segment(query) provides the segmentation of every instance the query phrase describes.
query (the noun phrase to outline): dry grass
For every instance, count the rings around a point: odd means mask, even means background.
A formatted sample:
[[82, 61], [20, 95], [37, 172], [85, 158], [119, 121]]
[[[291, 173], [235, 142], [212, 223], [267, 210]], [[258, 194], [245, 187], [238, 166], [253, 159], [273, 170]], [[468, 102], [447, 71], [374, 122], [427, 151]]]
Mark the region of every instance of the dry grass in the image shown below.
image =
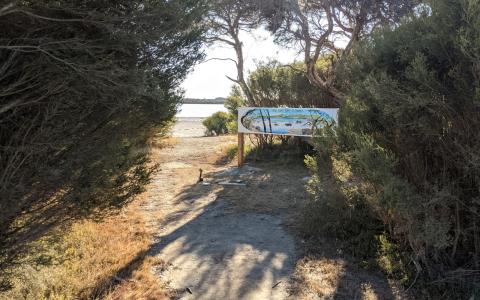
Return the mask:
[[325, 259], [318, 259], [306, 257], [297, 262], [297, 264], [294, 276], [294, 283], [291, 290], [297, 299], [326, 299], [333, 298], [337, 290], [339, 282], [345, 270], [345, 262], [341, 260]]
[[0, 296], [6, 299], [94, 299], [98, 298], [115, 299], [168, 299], [169, 293], [164, 285], [155, 278], [152, 272], [152, 267], [162, 263], [149, 258], [145, 259], [151, 242], [143, 217], [138, 211], [138, 202], [130, 205], [119, 213], [100, 222], [89, 220], [78, 221], [67, 228], [59, 229], [31, 245], [31, 254], [24, 259], [16, 271], [17, 275], [14, 281], [14, 288], [6, 294]]
[[176, 137], [172, 137], [171, 136], [167, 137], [157, 137], [151, 140], [150, 147], [160, 149], [172, 147], [178, 144], [178, 140]]
[[[154, 274], [153, 270], [163, 267], [163, 262], [149, 256], [149, 252], [152, 242], [146, 218], [142, 211], [141, 206], [146, 197], [145, 193], [118, 212], [111, 212], [100, 221], [88, 219], [78, 220], [49, 229], [41, 238], [27, 245], [27, 253], [13, 270], [13, 289], [0, 294], [0, 299], [169, 299], [173, 293]], [[156, 164], [155, 159], [164, 148], [170, 148], [179, 142], [176, 138], [161, 137], [150, 139], [149, 145], [136, 151], [145, 153], [154, 158], [150, 164]], [[18, 220], [25, 222], [36, 217], [43, 212], [36, 209], [33, 216], [25, 216]], [[45, 223], [49, 217], [42, 218]], [[63, 214], [60, 210], [56, 214]]]
[[150, 256], [148, 256], [137, 269], [133, 271], [131, 279], [125, 280], [112, 292], [105, 297], [106, 300], [119, 300], [121, 299], [130, 300], [171, 299], [174, 293], [174, 291], [169, 290], [152, 271], [153, 268], [160, 269], [164, 267], [164, 262]]
[[389, 281], [379, 275], [359, 269], [352, 265], [350, 265], [344, 258], [316, 256], [307, 256], [297, 261], [291, 293], [293, 294], [295, 299], [307, 300], [318, 299], [347, 299], [378, 300], [409, 299], [395, 283]]

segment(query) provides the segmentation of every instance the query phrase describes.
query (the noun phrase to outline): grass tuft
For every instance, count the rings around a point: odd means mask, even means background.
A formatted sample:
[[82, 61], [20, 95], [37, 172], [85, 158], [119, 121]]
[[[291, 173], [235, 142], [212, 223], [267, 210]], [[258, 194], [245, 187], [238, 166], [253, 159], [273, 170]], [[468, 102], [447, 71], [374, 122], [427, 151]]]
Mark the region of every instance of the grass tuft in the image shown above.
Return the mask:
[[109, 217], [99, 222], [91, 220], [81, 220], [65, 228], [57, 230], [31, 244], [29, 255], [25, 257], [14, 271], [13, 289], [0, 296], [6, 299], [124, 299], [167, 299], [170, 293], [161, 282], [153, 275], [152, 269], [162, 263], [150, 257], [145, 258], [151, 243], [144, 219], [138, 209], [138, 204], [133, 203], [118, 214]]

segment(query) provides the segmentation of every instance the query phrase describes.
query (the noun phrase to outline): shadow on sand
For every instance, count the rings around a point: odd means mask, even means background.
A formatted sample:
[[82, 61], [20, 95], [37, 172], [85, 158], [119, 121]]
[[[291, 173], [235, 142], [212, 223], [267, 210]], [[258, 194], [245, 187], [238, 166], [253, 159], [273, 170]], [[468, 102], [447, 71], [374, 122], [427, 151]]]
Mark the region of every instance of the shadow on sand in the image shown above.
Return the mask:
[[[232, 202], [224, 198], [224, 190], [212, 187], [195, 184], [185, 188], [176, 196], [177, 204], [184, 204], [187, 208], [171, 214], [161, 224], [160, 233], [149, 250], [141, 253], [127, 265], [118, 272], [118, 277], [128, 279], [146, 257], [158, 257], [167, 263], [167, 267], [154, 271], [174, 289], [177, 298], [186, 299], [280, 299], [289, 298], [296, 299], [298, 291], [290, 288], [290, 283], [297, 281], [294, 285], [302, 286], [298, 274], [294, 274], [295, 264], [305, 253], [298, 245], [304, 246], [284, 229], [282, 218], [269, 214], [248, 211], [242, 212], [234, 211]], [[330, 295], [323, 295], [323, 299], [365, 299], [363, 291], [367, 284], [370, 288], [370, 293], [377, 299], [395, 299], [385, 278], [378, 278], [353, 270], [347, 262], [336, 283], [322, 282], [334, 286], [335, 291]], [[272, 169], [261, 178], [268, 178], [261, 186], [278, 184], [274, 178], [281, 178], [275, 174], [276, 170]], [[343, 260], [339, 255], [326, 252], [317, 252], [317, 259], [332, 260]], [[229, 187], [229, 193], [244, 194], [254, 198], [255, 194], [245, 192], [246, 187]], [[217, 174], [209, 174], [210, 178]]]

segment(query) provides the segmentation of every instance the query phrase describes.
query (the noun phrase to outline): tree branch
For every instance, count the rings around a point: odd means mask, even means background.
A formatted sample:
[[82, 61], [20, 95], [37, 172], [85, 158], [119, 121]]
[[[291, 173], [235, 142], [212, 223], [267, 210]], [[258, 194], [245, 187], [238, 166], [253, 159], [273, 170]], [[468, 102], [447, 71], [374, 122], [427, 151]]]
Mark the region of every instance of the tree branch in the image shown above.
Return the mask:
[[228, 79], [237, 84], [238, 84], [242, 83], [238, 80], [232, 78], [227, 75], [225, 75], [227, 79]]
[[229, 58], [212, 58], [208, 59], [202, 62], [207, 62], [215, 60], [224, 61], [230, 61], [234, 62], [236, 66], [238, 66], [238, 62], [236, 60]]

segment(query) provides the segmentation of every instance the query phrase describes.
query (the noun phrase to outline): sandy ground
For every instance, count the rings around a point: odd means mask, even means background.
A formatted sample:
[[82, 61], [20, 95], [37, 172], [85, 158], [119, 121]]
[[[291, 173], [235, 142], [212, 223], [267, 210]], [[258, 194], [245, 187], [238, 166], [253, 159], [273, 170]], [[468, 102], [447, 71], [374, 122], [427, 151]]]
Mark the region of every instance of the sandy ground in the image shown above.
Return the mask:
[[203, 119], [199, 118], [179, 118], [176, 123], [172, 131], [172, 135], [175, 137], [200, 137], [204, 136], [205, 128], [201, 123]]
[[[171, 146], [160, 150], [154, 156], [161, 165], [161, 170], [156, 175], [148, 193], [148, 201], [143, 208], [156, 232], [156, 242], [151, 253], [165, 262], [167, 266], [155, 272], [176, 291], [177, 299], [283, 299], [287, 297], [288, 286], [297, 256], [294, 238], [282, 226], [282, 219], [276, 216], [263, 213], [237, 211], [229, 199], [222, 198], [221, 193], [224, 188], [242, 194], [248, 187], [223, 186], [216, 183], [220, 181], [230, 180], [229, 166], [218, 162], [228, 145], [235, 145], [235, 137], [198, 137], [203, 131], [195, 121], [178, 122], [173, 131], [174, 142]], [[204, 170], [206, 185], [197, 184], [200, 167]], [[250, 174], [256, 169], [247, 167], [234, 174]]]
[[[227, 149], [236, 144], [236, 137], [229, 136], [213, 137], [203, 137], [203, 128], [199, 119], [179, 121], [172, 130], [172, 137], [164, 146], [153, 151], [152, 157], [162, 168], [155, 176], [146, 193], [147, 199], [141, 211], [146, 214], [155, 242], [150, 254], [166, 263], [153, 271], [170, 287], [176, 299], [365, 299], [398, 299], [402, 298], [384, 277], [361, 270], [344, 257], [328, 242], [315, 246], [319, 248], [315, 256], [307, 255], [308, 247], [299, 235], [298, 226], [304, 204], [308, 199], [304, 187], [304, 179], [309, 173], [301, 163], [284, 165], [278, 162], [260, 162], [238, 169], [224, 158]], [[198, 183], [199, 169], [203, 170], [204, 183]], [[240, 182], [246, 186], [220, 185], [224, 182], [233, 183]]]

